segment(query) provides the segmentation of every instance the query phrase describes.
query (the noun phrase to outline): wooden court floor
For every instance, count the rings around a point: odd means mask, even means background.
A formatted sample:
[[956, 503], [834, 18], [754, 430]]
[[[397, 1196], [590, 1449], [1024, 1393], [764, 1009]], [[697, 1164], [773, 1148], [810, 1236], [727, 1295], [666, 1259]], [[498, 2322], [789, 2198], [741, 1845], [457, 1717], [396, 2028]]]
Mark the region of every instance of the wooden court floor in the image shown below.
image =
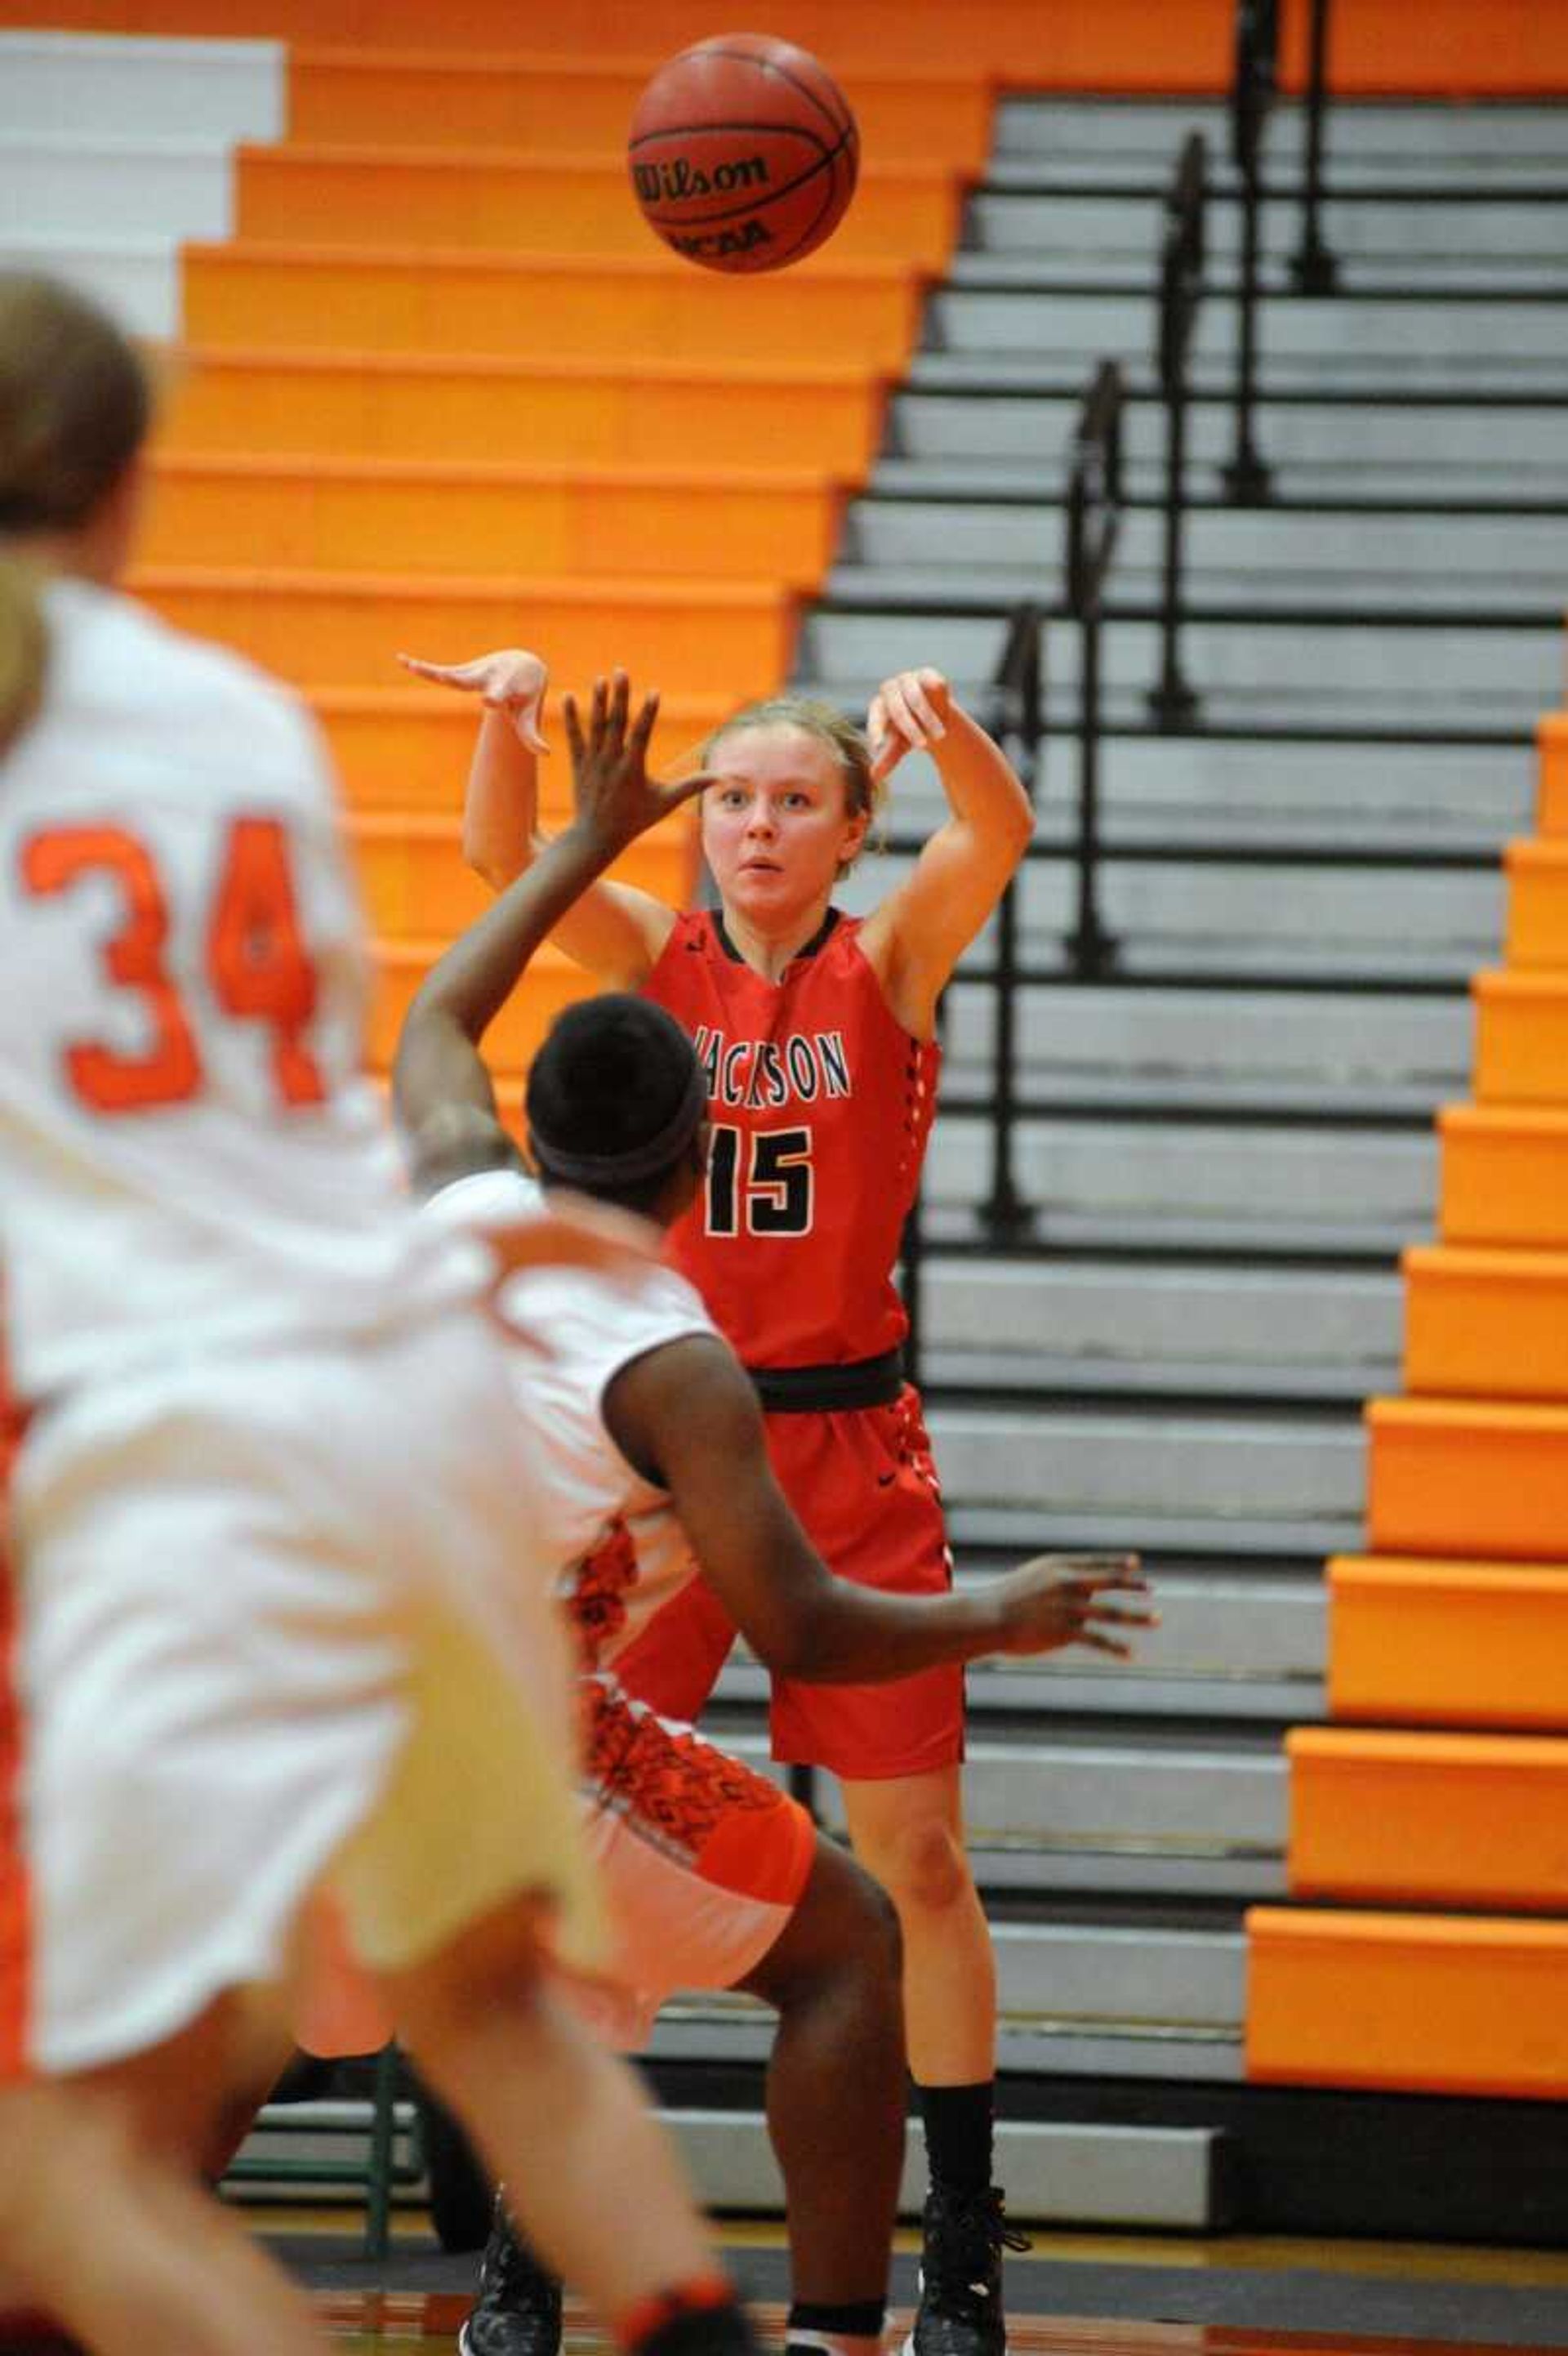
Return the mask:
[[[1474, 2343], [1393, 2338], [1249, 2330], [1232, 2327], [1084, 2319], [1014, 2313], [1008, 2315], [1008, 2349], [1018, 2356], [1473, 2356]], [[347, 2351], [391, 2352], [417, 2349], [426, 2356], [442, 2356], [456, 2348], [456, 2334], [466, 2310], [466, 2300], [445, 2294], [356, 2294], [321, 2301], [336, 2341]], [[607, 2356], [608, 2344], [568, 2314], [568, 2356]], [[769, 2344], [782, 2346], [784, 2309], [763, 2306], [754, 2309]], [[1542, 2343], [1520, 2342], [1513, 2356], [1535, 2356]]]

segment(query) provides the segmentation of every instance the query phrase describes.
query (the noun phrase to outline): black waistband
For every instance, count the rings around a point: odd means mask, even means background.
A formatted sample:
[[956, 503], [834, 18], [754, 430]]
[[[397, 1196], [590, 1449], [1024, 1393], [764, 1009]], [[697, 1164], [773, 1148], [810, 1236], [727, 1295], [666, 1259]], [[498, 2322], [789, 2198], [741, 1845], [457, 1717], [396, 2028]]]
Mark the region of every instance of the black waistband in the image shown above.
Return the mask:
[[902, 1350], [896, 1346], [879, 1356], [850, 1363], [798, 1367], [746, 1369], [763, 1409], [770, 1412], [826, 1412], [893, 1404], [901, 1394], [904, 1382]]

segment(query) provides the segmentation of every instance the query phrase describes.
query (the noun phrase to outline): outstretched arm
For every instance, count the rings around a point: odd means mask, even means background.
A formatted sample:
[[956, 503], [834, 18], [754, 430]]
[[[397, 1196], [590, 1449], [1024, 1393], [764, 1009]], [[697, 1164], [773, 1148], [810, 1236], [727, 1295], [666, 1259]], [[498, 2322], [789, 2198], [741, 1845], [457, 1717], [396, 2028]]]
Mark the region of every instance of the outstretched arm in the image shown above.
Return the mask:
[[417, 1163], [434, 1141], [450, 1155], [453, 1131], [467, 1133], [464, 1150], [478, 1154], [487, 1124], [500, 1132], [492, 1084], [479, 1050], [485, 1033], [562, 914], [628, 843], [708, 782], [701, 773], [669, 787], [655, 785], [645, 777], [645, 750], [657, 712], [658, 696], [651, 693], [628, 728], [629, 686], [624, 672], [595, 682], [586, 733], [571, 698], [563, 705], [573, 764], [575, 810], [572, 821], [438, 960], [417, 993], [405, 1018], [393, 1071], [394, 1107]]
[[934, 760], [951, 815], [925, 843], [912, 873], [869, 916], [861, 936], [866, 955], [879, 973], [894, 1016], [914, 1035], [927, 1038], [933, 1029], [937, 1001], [965, 948], [980, 932], [1020, 862], [1032, 832], [1033, 813], [1021, 783], [998, 745], [956, 701], [942, 673], [924, 668], [887, 680], [873, 699], [868, 719], [876, 779], [887, 777], [910, 750], [926, 749]]
[[[417, 677], [482, 697], [484, 707], [465, 792], [463, 842], [465, 860], [498, 892], [522, 873], [546, 846], [538, 823], [538, 758], [549, 751], [539, 728], [548, 675], [540, 659], [522, 648], [501, 649], [460, 665], [439, 665], [404, 655], [398, 659]], [[645, 980], [668, 938], [675, 914], [651, 894], [596, 877], [561, 914], [552, 929], [560, 949], [608, 986], [635, 990]]]
[[693, 1336], [649, 1352], [622, 1370], [606, 1389], [604, 1413], [612, 1436], [631, 1462], [666, 1485], [701, 1570], [757, 1655], [773, 1669], [812, 1682], [880, 1682], [995, 1653], [1042, 1653], [1074, 1642], [1122, 1657], [1128, 1632], [1155, 1623], [1136, 1601], [1148, 1592], [1131, 1555], [1039, 1558], [975, 1592], [907, 1598], [859, 1588], [832, 1575], [815, 1551], [778, 1485], [768, 1462], [763, 1419], [749, 1381], [729, 1346], [717, 1337]]

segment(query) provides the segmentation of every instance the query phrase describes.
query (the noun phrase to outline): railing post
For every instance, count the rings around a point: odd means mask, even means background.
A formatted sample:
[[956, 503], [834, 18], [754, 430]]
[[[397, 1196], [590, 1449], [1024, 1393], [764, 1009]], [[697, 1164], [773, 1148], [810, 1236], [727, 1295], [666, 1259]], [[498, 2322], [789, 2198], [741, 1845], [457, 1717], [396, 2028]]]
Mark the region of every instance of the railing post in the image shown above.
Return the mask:
[[1243, 183], [1243, 245], [1238, 311], [1238, 344], [1234, 455], [1221, 473], [1228, 497], [1237, 505], [1265, 504], [1271, 493], [1271, 472], [1255, 449], [1253, 433], [1256, 363], [1256, 310], [1259, 290], [1259, 252], [1262, 201], [1259, 173], [1263, 132], [1277, 82], [1277, 0], [1239, 0], [1234, 90], [1232, 96], [1232, 155]]
[[1327, 80], [1328, 28], [1331, 0], [1312, 0], [1307, 112], [1306, 177], [1303, 204], [1301, 242], [1292, 262], [1292, 275], [1298, 291], [1308, 295], [1330, 295], [1338, 289], [1338, 262], [1322, 239], [1319, 223], [1323, 172], [1323, 123]]
[[1103, 923], [1099, 910], [1099, 819], [1100, 663], [1103, 591], [1119, 529], [1121, 497], [1121, 419], [1123, 391], [1120, 370], [1114, 362], [1103, 362], [1081, 412], [1070, 480], [1067, 516], [1067, 604], [1080, 624], [1079, 758], [1076, 922], [1066, 942], [1079, 980], [1101, 979], [1116, 963], [1117, 943]]
[[[1019, 901], [1021, 868], [1004, 891], [995, 916], [995, 990], [993, 1035], [994, 1108], [992, 1183], [979, 1212], [991, 1240], [1003, 1245], [1021, 1239], [1033, 1227], [1034, 1211], [1018, 1186], [1015, 1170], [1017, 1112], [1017, 1022]], [[1035, 796], [1043, 714], [1040, 650], [1043, 616], [1039, 606], [1027, 601], [1015, 609], [997, 683], [1002, 691], [1002, 738], [1032, 802]]]
[[1201, 294], [1205, 255], [1206, 146], [1201, 133], [1193, 133], [1183, 146], [1168, 201], [1162, 253], [1157, 367], [1166, 408], [1167, 430], [1161, 662], [1160, 679], [1147, 699], [1152, 715], [1162, 729], [1169, 732], [1192, 726], [1200, 712], [1200, 700], [1183, 675], [1180, 656], [1189, 352]]

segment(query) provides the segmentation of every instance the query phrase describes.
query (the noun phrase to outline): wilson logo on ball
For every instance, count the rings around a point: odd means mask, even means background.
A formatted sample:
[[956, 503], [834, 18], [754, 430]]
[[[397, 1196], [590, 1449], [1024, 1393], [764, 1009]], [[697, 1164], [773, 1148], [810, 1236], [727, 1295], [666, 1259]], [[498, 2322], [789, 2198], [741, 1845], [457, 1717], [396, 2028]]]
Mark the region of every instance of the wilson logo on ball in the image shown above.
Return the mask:
[[755, 155], [748, 158], [722, 162], [708, 172], [681, 156], [667, 164], [638, 163], [633, 166], [634, 184], [641, 204], [677, 203], [769, 184], [770, 176], [765, 159]]

